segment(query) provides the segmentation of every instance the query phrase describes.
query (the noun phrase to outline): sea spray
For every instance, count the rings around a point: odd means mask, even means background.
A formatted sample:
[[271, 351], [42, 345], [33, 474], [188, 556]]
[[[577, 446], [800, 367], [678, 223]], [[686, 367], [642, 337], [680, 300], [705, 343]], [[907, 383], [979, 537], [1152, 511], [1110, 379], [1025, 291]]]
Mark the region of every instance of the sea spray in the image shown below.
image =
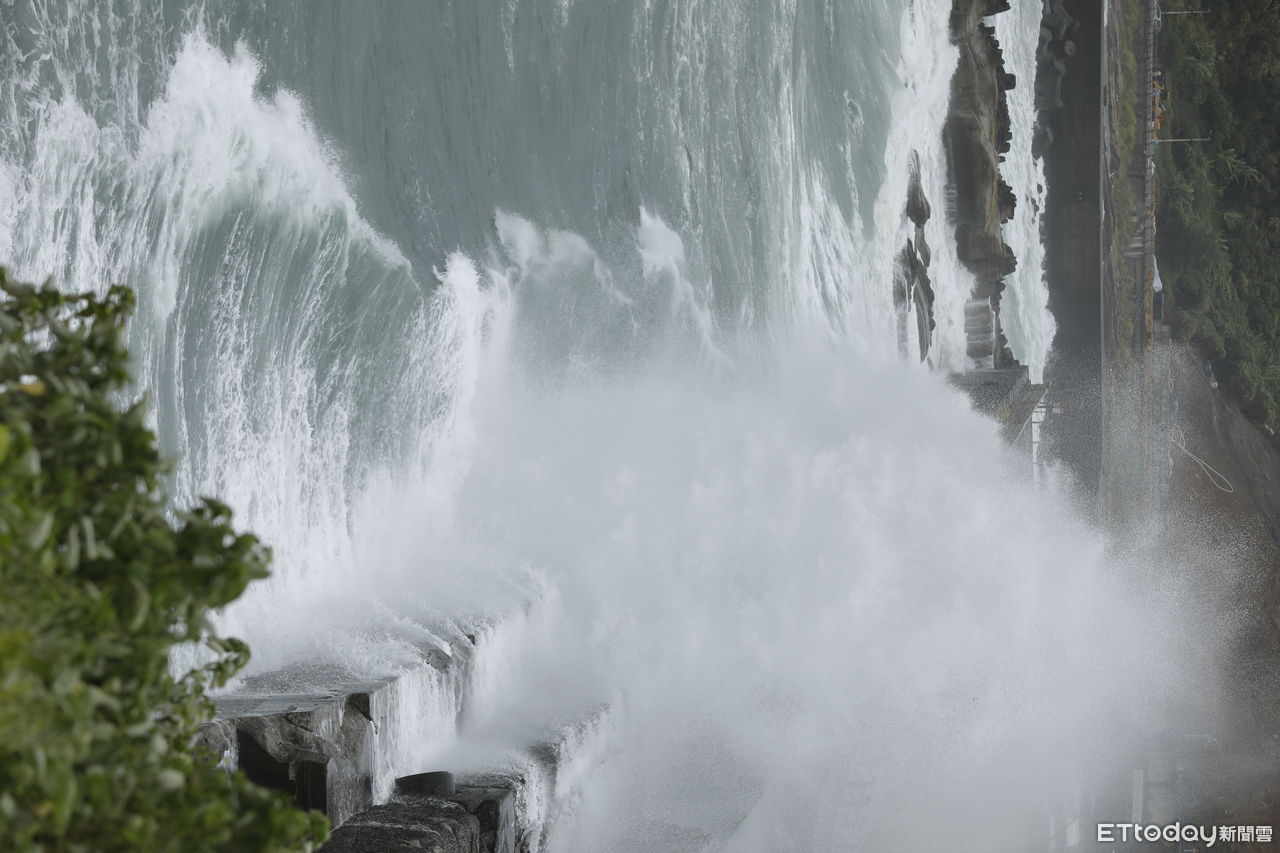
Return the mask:
[[[728, 376], [696, 370], [597, 384], [577, 372], [527, 395], [511, 380], [459, 499], [458, 520], [543, 568], [564, 599], [560, 646], [539, 647], [529, 664], [536, 672], [563, 660], [581, 683], [613, 683], [623, 692], [610, 754], [585, 788], [576, 816], [556, 830], [564, 849], [664, 849], [674, 839], [730, 844], [729, 849], [833, 849], [846, 845], [850, 826], [867, 845], [912, 849], [949, 830], [985, 838], [983, 827], [1004, 820], [1020, 831], [1054, 795], [1056, 769], [1071, 765], [1083, 743], [1110, 740], [1179, 672], [1161, 651], [1165, 624], [1129, 599], [1123, 566], [1106, 561], [1102, 541], [1074, 516], [1065, 497], [1037, 489], [1000, 446], [991, 427], [930, 377], [891, 362], [867, 363], [823, 353], [785, 362], [773, 376]], [[584, 698], [544, 680], [573, 705]]]
[[1045, 211], [1047, 187], [1043, 161], [1033, 158], [1031, 153], [1036, 117], [1033, 82], [1036, 75], [1036, 43], [1025, 36], [1033, 26], [1037, 26], [1042, 9], [1035, 3], [1019, 3], [993, 20], [1008, 71], [1016, 76], [1018, 83], [1009, 93], [1010, 149], [1001, 165], [1001, 174], [1018, 198], [1013, 217], [1004, 227], [1005, 239], [1014, 252], [1019, 267], [1006, 280], [1006, 288], [1001, 297], [1000, 318], [1011, 351], [1020, 362], [1028, 367], [1033, 381], [1041, 379], [1056, 327], [1054, 319], [1048, 308], [1048, 290], [1045, 277], [1041, 224]]
[[[926, 225], [938, 290], [934, 366], [963, 370], [963, 305], [971, 285], [953, 256], [940, 134], [953, 60], [945, 0], [871, 4], [740, 2], [635, 5], [475, 3], [329, 17], [310, 4], [217, 4], [183, 10], [121, 1], [119, 14], [26, 14], [5, 31], [0, 132], [0, 247], [21, 277], [53, 276], [68, 289], [131, 282], [147, 307], [132, 329], [140, 385], [153, 396], [156, 428], [178, 462], [172, 482], [178, 504], [216, 493], [275, 548], [275, 574], [220, 617], [254, 646], [253, 675], [309, 664], [401, 680], [374, 712], [389, 735], [375, 765], [380, 797], [397, 774], [437, 766], [481, 770], [552, 727], [590, 721], [560, 777], [534, 763], [522, 808], [547, 823], [552, 850], [826, 850], [1018, 845], [1083, 755], [1104, 752], [1186, 671], [1168, 649], [1169, 607], [1131, 596], [1126, 562], [1111, 560], [1063, 491], [1034, 487], [994, 430], [926, 367], [896, 361], [891, 287], [912, 149], [936, 214]], [[413, 669], [423, 650], [461, 655], [466, 632], [477, 636], [469, 679]], [[1037, 311], [1034, 274], [1013, 284]]]

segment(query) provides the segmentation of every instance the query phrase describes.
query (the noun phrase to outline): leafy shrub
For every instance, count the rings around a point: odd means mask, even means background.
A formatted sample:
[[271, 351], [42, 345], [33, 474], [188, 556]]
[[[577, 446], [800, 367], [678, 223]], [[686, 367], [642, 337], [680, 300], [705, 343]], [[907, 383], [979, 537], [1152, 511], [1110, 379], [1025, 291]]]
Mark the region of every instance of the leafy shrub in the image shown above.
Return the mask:
[[[248, 650], [240, 641], [213, 637], [207, 613], [239, 597], [249, 581], [266, 575], [269, 553], [253, 536], [234, 531], [229, 508], [209, 499], [190, 511], [173, 513], [160, 491], [164, 465], [140, 401], [122, 407], [129, 384], [122, 330], [135, 298], [119, 286], [102, 298], [11, 283], [0, 268], [0, 849], [9, 851], [266, 851], [309, 849], [327, 832], [323, 815], [295, 810], [286, 798], [191, 753], [196, 728], [213, 714], [205, 689], [222, 683], [247, 662]], [[169, 672], [169, 651], [183, 642], [205, 642], [218, 654], [213, 663], [176, 680]]]
[[1197, 343], [1216, 363], [1220, 375], [1251, 417], [1280, 427], [1280, 230], [1280, 148], [1275, 131], [1280, 125], [1280, 49], [1274, 36], [1280, 26], [1280, 4], [1241, 0], [1219, 0], [1209, 15], [1166, 16], [1159, 38], [1160, 57], [1168, 72], [1170, 99], [1165, 132], [1174, 137], [1210, 138], [1205, 142], [1159, 145], [1157, 176], [1159, 193], [1157, 250], [1170, 301], [1165, 305], [1181, 334]]

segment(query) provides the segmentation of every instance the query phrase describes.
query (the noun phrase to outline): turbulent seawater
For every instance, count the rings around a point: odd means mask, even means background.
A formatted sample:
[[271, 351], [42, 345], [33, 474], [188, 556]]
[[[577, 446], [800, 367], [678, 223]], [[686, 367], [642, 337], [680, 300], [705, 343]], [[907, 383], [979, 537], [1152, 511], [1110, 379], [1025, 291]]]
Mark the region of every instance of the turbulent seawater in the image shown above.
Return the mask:
[[[946, 35], [949, 0], [433, 0], [429, 2], [0, 2], [0, 259], [17, 276], [82, 289], [128, 282], [142, 297], [129, 334], [163, 447], [179, 461], [171, 484], [177, 503], [217, 494], [275, 549], [275, 573], [220, 617], [224, 628], [250, 641], [256, 672], [319, 660], [361, 671], [392, 671], [435, 625], [524, 614], [520, 634], [494, 640], [466, 726], [431, 682], [408, 700], [430, 733], [380, 764], [381, 781], [437, 760], [465, 761], [584, 707], [610, 705], [610, 736], [584, 749], [548, 842], [552, 850], [783, 850], [991, 848], [1034, 829], [1077, 754], [1124, 705], [1118, 686], [1140, 678], [1144, 630], [1063, 491], [1040, 486], [938, 374], [966, 368], [962, 309], [973, 280], [958, 266], [948, 224], [941, 130], [957, 56]], [[1038, 374], [1053, 334], [1040, 269], [1041, 169], [1030, 160], [1030, 93], [1016, 94], [1008, 175], [1021, 199], [1008, 236], [1021, 262], [1004, 300], [1010, 346]], [[938, 304], [929, 365], [900, 362], [892, 295], [893, 261], [912, 229], [902, 216], [913, 149], [935, 214], [926, 227]], [[997, 19], [1017, 79], [1032, 80], [1038, 2]]]

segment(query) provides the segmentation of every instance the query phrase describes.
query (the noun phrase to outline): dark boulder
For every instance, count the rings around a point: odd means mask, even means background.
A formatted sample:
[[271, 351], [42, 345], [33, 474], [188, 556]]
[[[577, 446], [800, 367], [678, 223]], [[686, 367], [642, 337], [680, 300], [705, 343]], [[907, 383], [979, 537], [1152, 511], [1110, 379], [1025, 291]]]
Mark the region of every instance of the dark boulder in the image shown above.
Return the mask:
[[1016, 207], [1017, 198], [1011, 186], [1010, 187], [1002, 178], [998, 185], [998, 203], [1002, 222], [1007, 222], [1013, 217]]
[[910, 158], [908, 193], [907, 191], [906, 217], [920, 228], [931, 217], [931, 205], [922, 188], [920, 176], [920, 164], [918, 152], [912, 150]]
[[[933, 310], [935, 294], [927, 269], [928, 246], [924, 243], [924, 256], [922, 256], [919, 246], [908, 239], [904, 247], [898, 254], [894, 279], [894, 304], [898, 314], [898, 332], [900, 353], [904, 358], [909, 356], [907, 349], [908, 339], [907, 332], [908, 314], [914, 315], [918, 343], [918, 356], [921, 361], [927, 360], [932, 332], [936, 325]], [[922, 241], [921, 229], [917, 228], [917, 233]]]
[[915, 230], [915, 239], [914, 243], [917, 256], [921, 265], [927, 268], [931, 263], [932, 252], [921, 226], [917, 226]]

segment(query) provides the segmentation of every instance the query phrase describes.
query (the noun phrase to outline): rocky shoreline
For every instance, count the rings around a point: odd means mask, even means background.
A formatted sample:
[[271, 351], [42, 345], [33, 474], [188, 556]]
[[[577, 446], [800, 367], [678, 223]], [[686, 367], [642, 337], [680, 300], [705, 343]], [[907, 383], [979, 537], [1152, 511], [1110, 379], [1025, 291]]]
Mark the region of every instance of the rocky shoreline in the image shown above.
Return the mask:
[[999, 166], [1010, 147], [1011, 129], [1006, 92], [1016, 84], [1015, 76], [1005, 71], [1003, 55], [992, 27], [982, 21], [985, 17], [1010, 10], [1009, 0], [954, 0], [950, 22], [951, 40], [959, 48], [959, 63], [952, 81], [952, 97], [944, 129], [950, 177], [955, 190], [955, 229], [958, 258], [977, 279], [964, 313], [968, 356], [982, 365], [990, 357], [994, 368], [1013, 365], [999, 322], [999, 299], [1004, 287], [1004, 278], [1017, 268], [1014, 252], [1003, 239], [1003, 224], [1012, 218], [1017, 197], [1001, 176]]
[[[1013, 250], [1003, 239], [1003, 225], [1012, 218], [1018, 198], [1000, 174], [1000, 164], [1010, 148], [1011, 128], [1006, 92], [1016, 84], [1016, 76], [1005, 71], [1003, 55], [993, 28], [982, 19], [1009, 10], [1009, 0], [954, 0], [949, 24], [951, 40], [959, 49], [959, 62], [951, 83], [951, 98], [943, 132], [948, 159], [949, 181], [954, 194], [954, 207], [947, 212], [954, 221], [958, 258], [977, 279], [965, 307], [966, 352], [979, 367], [999, 368], [1017, 366], [999, 326], [999, 304], [1005, 278], [1018, 267]], [[927, 359], [930, 334], [935, 326], [933, 314], [934, 291], [927, 271], [931, 253], [922, 228], [932, 213], [929, 202], [920, 189], [918, 158], [913, 154], [905, 216], [915, 225], [915, 234], [899, 253], [893, 291], [903, 357], [907, 356], [905, 340], [908, 309], [914, 310], [920, 341], [919, 359]]]

